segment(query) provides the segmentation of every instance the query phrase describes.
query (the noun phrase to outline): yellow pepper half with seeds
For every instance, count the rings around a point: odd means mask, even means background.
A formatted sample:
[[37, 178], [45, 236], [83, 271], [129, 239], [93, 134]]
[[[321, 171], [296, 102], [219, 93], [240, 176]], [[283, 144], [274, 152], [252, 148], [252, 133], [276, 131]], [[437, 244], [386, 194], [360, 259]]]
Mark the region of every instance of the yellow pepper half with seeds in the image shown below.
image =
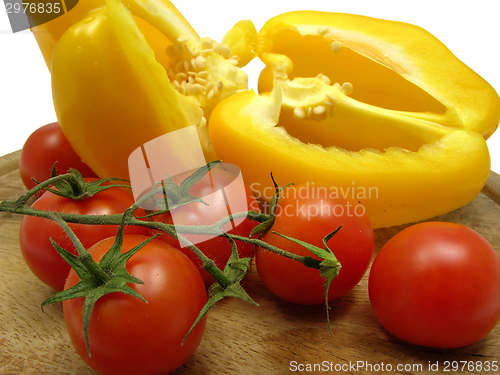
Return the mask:
[[251, 186], [262, 198], [270, 199], [274, 191], [269, 176], [271, 171], [279, 184], [319, 181], [333, 185], [332, 194], [356, 200], [364, 206], [375, 228], [402, 224], [427, 219], [459, 208], [475, 198], [484, 185], [489, 174], [490, 160], [485, 139], [495, 131], [500, 119], [500, 99], [492, 87], [453, 55], [445, 46], [429, 33], [414, 25], [353, 15], [309, 11], [287, 13], [269, 20], [254, 38], [252, 49], [266, 65], [259, 79], [259, 96], [251, 90], [236, 94], [218, 105], [211, 116], [210, 135], [216, 154], [224, 161], [237, 164]]
[[[500, 119], [500, 99], [491, 86], [461, 62], [432, 35], [413, 25], [352, 15], [308, 11], [287, 13], [270, 19], [258, 34], [251, 21], [239, 21], [219, 43], [207, 37], [201, 38], [168, 0], [84, 0], [66, 15], [32, 29], [52, 75], [53, 96], [57, 117], [65, 134], [82, 159], [100, 176], [128, 178], [128, 157], [137, 147], [168, 132], [196, 124], [207, 161], [219, 158], [239, 166], [252, 190], [268, 200], [274, 192], [269, 175], [271, 171], [279, 183], [318, 181], [330, 183], [335, 194], [354, 199], [363, 204], [375, 227], [384, 227], [426, 219], [458, 208], [473, 199], [481, 189], [489, 174], [490, 161], [485, 139], [495, 131]], [[261, 95], [247, 90], [247, 75], [240, 69], [256, 55], [266, 64], [258, 82]]]
[[[33, 29], [45, 59], [51, 71], [53, 100], [58, 120], [64, 133], [77, 153], [99, 176], [129, 178], [128, 158], [132, 151], [153, 139], [169, 132], [196, 124], [207, 162], [216, 158], [209, 140], [207, 122], [215, 105], [236, 92], [247, 89], [248, 76], [240, 68], [254, 55], [236, 56], [228, 45], [217, 42], [207, 37], [201, 38], [171, 3], [166, 0], [93, 0], [84, 6], [77, 7], [63, 16]], [[235, 42], [234, 50], [248, 51], [238, 38]], [[248, 29], [244, 21], [242, 30]], [[186, 152], [180, 147], [179, 152]]]

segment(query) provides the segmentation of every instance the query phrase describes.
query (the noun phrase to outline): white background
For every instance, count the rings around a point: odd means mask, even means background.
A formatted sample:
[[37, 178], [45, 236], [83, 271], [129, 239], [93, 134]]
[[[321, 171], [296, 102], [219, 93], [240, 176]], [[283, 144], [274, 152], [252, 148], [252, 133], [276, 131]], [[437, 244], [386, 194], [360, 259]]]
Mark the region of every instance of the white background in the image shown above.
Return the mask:
[[[207, 36], [220, 41], [226, 31], [241, 19], [252, 19], [258, 31], [267, 19], [286, 11], [306, 9], [350, 13], [413, 23], [426, 29], [438, 38], [459, 58], [484, 78], [500, 93], [500, 87], [499, 40], [500, 34], [498, 0], [477, 0], [473, 2], [442, 0], [403, 1], [399, 0], [354, 0], [342, 1], [310, 0], [294, 1], [259, 0], [245, 1], [223, 0], [207, 1], [173, 0], [172, 1], [201, 36]], [[21, 148], [25, 140], [36, 128], [56, 120], [51, 97], [50, 75], [33, 36], [30, 31], [12, 34], [3, 2], [0, 3], [0, 11], [0, 156]], [[492, 161], [492, 169], [500, 174], [500, 130], [488, 140]], [[250, 77], [250, 87], [255, 89], [257, 76], [261, 66], [258, 61], [254, 61], [246, 70]]]

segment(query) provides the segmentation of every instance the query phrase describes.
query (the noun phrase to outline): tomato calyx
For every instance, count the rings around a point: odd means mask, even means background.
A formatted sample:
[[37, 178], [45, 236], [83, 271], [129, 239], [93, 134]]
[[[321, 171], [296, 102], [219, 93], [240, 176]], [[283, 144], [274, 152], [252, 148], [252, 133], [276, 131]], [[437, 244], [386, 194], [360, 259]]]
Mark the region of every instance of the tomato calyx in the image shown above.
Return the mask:
[[260, 219], [261, 223], [254, 228], [250, 234], [250, 238], [257, 234], [263, 235], [264, 234], [271, 229], [276, 219], [276, 209], [280, 196], [281, 192], [290, 186], [294, 185], [292, 182], [280, 188], [275, 180], [272, 171], [271, 173], [271, 178], [275, 189], [275, 193], [272, 198], [270, 203], [269, 210], [269, 216], [264, 220], [262, 220], [262, 214]]
[[60, 246], [51, 239], [51, 243], [59, 254], [74, 270], [80, 278], [80, 282], [75, 285], [48, 298], [41, 305], [42, 309], [46, 305], [76, 298], [85, 298], [83, 313], [83, 328], [88, 355], [91, 359], [91, 354], [89, 342], [89, 328], [91, 315], [96, 302], [105, 295], [112, 293], [119, 292], [136, 297], [147, 303], [145, 299], [136, 291], [126, 284], [130, 283], [143, 284], [141, 280], [130, 275], [125, 267], [127, 261], [144, 246], [157, 236], [151, 237], [125, 253], [121, 255], [121, 249], [123, 242], [123, 221], [119, 228], [115, 241], [110, 249], [98, 263], [93, 260], [92, 256], [83, 246], [66, 222], [56, 213], [52, 213], [53, 218], [64, 230], [75, 246], [78, 252], [78, 256], [74, 255]]
[[[202, 198], [195, 196], [190, 193], [192, 187], [196, 184], [211, 170], [221, 162], [220, 160], [215, 160], [198, 169], [186, 178], [179, 184], [176, 184], [173, 180], [171, 175], [167, 174], [164, 180], [155, 184], [153, 188], [153, 191], [161, 190], [162, 198], [152, 198], [155, 206], [161, 208], [145, 216], [144, 218], [163, 214], [180, 207], [192, 203], [198, 202], [208, 206], [208, 204]], [[138, 201], [139, 206], [143, 204], [145, 199], [151, 196], [148, 194]]]
[[[109, 178], [86, 182], [81, 174], [77, 169], [71, 168], [67, 174], [59, 175], [56, 168], [57, 162], [54, 162], [51, 173], [51, 180], [55, 178], [53, 185], [55, 189], [44, 183], [39, 182], [33, 178], [38, 187], [42, 186], [46, 190], [54, 194], [59, 196], [76, 200], [80, 200], [89, 198], [107, 189], [115, 187], [123, 187], [130, 188], [130, 186], [123, 184], [108, 184], [108, 182], [115, 181], [127, 181], [127, 180], [115, 178]], [[61, 179], [56, 179], [61, 176], [65, 177]]]
[[[328, 247], [327, 242], [343, 227], [340, 226], [323, 238], [323, 242], [324, 250], [318, 247], [308, 243], [273, 231], [273, 233], [302, 246], [318, 257], [323, 259], [319, 264], [320, 275], [325, 279], [324, 294], [326, 306], [327, 320], [329, 332], [332, 333], [329, 316], [328, 294], [331, 282], [340, 272], [342, 266], [335, 256], [331, 249]], [[314, 268], [316, 268], [314, 264], [310, 264]]]
[[237, 298], [257, 306], [258, 305], [247, 293], [241, 285], [241, 281], [247, 272], [252, 258], [240, 258], [238, 254], [236, 242], [230, 237], [226, 235], [226, 237], [232, 246], [232, 252], [223, 272], [224, 276], [229, 280], [229, 285], [223, 286], [219, 283], [215, 283], [210, 286], [208, 290], [208, 300], [190, 329], [183, 340], [184, 341], [199, 322], [217, 302], [227, 297]]

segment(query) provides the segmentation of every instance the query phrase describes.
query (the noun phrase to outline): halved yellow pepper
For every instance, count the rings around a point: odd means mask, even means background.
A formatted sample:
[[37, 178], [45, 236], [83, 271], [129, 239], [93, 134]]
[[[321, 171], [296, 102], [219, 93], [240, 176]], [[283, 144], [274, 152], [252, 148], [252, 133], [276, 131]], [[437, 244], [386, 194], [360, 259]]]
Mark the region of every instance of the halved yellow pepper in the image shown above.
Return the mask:
[[77, 153], [99, 176], [128, 178], [128, 158], [132, 151], [149, 141], [171, 131], [196, 124], [207, 162], [216, 159], [208, 135], [207, 124], [212, 110], [218, 102], [238, 91], [247, 89], [247, 75], [239, 67], [250, 59], [246, 56], [243, 61], [233, 54], [230, 47], [208, 38], [201, 38], [168, 0], [132, 0], [125, 3], [120, 0], [105, 0], [103, 5], [89, 12], [87, 8], [81, 8], [82, 19], [67, 29], [59, 40], [53, 53], [47, 48], [45, 55], [51, 66], [53, 99], [57, 117], [63, 131]]
[[266, 23], [253, 42], [254, 51], [266, 65], [259, 81], [260, 96], [251, 91], [237, 94], [219, 104], [211, 115], [210, 136], [217, 155], [225, 161], [239, 165], [250, 187], [265, 199], [270, 199], [274, 191], [269, 176], [272, 171], [280, 184], [319, 181], [329, 183], [335, 187], [334, 194], [346, 196], [363, 204], [375, 228], [418, 221], [451, 211], [473, 200], [484, 185], [489, 174], [490, 160], [485, 139], [495, 131], [500, 120], [500, 99], [492, 87], [453, 55], [443, 44], [426, 31], [413, 25], [353, 15], [318, 12], [292, 12], [275, 17]]

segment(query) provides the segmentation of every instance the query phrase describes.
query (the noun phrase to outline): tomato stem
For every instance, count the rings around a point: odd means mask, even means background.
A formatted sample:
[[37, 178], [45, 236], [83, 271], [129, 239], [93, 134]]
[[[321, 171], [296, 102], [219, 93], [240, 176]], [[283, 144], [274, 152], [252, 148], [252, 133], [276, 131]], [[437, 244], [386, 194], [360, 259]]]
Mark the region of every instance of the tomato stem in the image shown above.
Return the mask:
[[65, 232], [72, 242], [77, 250], [78, 256], [84, 267], [88, 270], [90, 275], [94, 278], [96, 285], [102, 284], [107, 281], [109, 277], [104, 271], [93, 259], [90, 253], [84, 247], [79, 239], [74, 233], [66, 222], [62, 219], [58, 213], [54, 212], [49, 212], [51, 218], [58, 223]]
[[271, 219], [271, 216], [265, 214], [254, 210], [250, 210], [249, 212], [248, 210], [248, 216], [247, 216], [250, 220], [257, 221], [261, 223], [265, 222]]
[[218, 267], [213, 260], [209, 258], [197, 247], [184, 237], [177, 232], [177, 237], [179, 241], [183, 243], [194, 253], [198, 256], [202, 262], [203, 267], [216, 281], [218, 283], [225, 289], [232, 283], [230, 281]]
[[316, 259], [309, 256], [300, 256], [274, 246], [267, 243], [259, 239], [254, 239], [241, 236], [235, 235], [228, 233], [227, 235], [232, 239], [248, 243], [253, 244], [267, 250], [277, 254], [297, 261], [301, 263], [305, 266], [309, 268], [320, 269], [321, 260]]
[[76, 178], [73, 174], [67, 173], [68, 174], [59, 175], [51, 178], [36, 185], [18, 198], [18, 199], [14, 201], [20, 207], [26, 204], [30, 198], [40, 192], [46, 190], [50, 186], [60, 181], [65, 181], [73, 183], [78, 183]]

